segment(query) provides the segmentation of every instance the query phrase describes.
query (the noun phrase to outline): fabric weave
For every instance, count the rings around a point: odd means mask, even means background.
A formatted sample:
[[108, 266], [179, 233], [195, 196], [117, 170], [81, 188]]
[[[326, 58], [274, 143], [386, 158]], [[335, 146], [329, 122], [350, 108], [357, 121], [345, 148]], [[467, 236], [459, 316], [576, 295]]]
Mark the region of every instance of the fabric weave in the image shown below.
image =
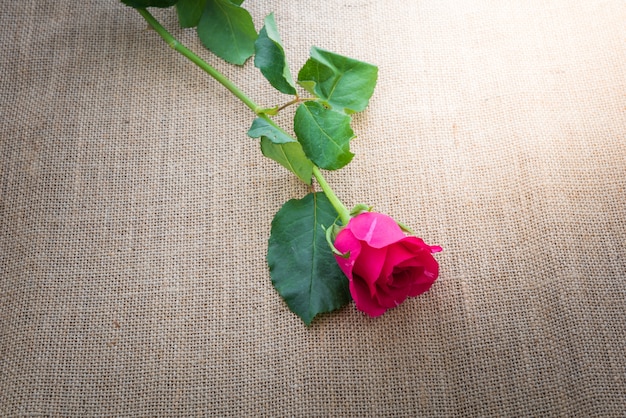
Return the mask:
[[[559, 0], [514, 2], [474, 1], [306, 0], [246, 2], [259, 30], [265, 15], [274, 12], [294, 75], [304, 63], [313, 45], [378, 65], [379, 83], [366, 112], [355, 116], [352, 164], [326, 177], [347, 206], [364, 203], [407, 224], [428, 243], [442, 245], [440, 277], [430, 291], [372, 320], [351, 306], [317, 318], [309, 329], [288, 309], [272, 287], [264, 260], [271, 219], [285, 200], [303, 197], [309, 190], [281, 166], [262, 157], [257, 142], [245, 134], [255, 116], [223, 88], [168, 47], [135, 11], [115, 1], [0, 1], [0, 237], [0, 416], [579, 416], [620, 417], [626, 414], [626, 4], [622, 1]], [[201, 47], [194, 31], [178, 29], [174, 10], [154, 10], [155, 15], [185, 44], [216, 66], [259, 103], [272, 107], [290, 99], [271, 90], [251, 61], [241, 68], [222, 63]], [[281, 119], [289, 129], [289, 110]]]

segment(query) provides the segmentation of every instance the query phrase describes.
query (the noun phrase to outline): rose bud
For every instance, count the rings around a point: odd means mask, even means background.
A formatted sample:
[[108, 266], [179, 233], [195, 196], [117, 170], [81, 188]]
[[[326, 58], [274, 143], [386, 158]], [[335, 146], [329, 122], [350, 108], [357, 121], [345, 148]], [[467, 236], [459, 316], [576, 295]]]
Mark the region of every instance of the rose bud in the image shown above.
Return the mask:
[[386, 310], [397, 306], [410, 297], [415, 297], [429, 290], [437, 278], [439, 267], [432, 254], [443, 250], [438, 246], [429, 246], [420, 238], [413, 236], [407, 236], [392, 218], [383, 214], [372, 212], [364, 212], [350, 219], [349, 223], [337, 234], [334, 243], [335, 249], [344, 255], [335, 255], [338, 265], [349, 280], [349, 289], [358, 309], [373, 317], [382, 315]]

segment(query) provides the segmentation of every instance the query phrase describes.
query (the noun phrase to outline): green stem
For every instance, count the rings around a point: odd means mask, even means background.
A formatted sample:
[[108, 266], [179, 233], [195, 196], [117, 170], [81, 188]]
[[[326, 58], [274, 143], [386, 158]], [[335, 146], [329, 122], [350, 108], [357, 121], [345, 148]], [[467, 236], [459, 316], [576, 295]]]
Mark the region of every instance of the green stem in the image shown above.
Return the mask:
[[183, 55], [207, 73], [231, 92], [256, 114], [261, 114], [263, 109], [259, 106], [243, 92], [232, 82], [221, 73], [198, 56], [188, 49], [172, 36], [146, 9], [136, 9], [148, 23], [165, 41], [170, 47]]
[[340, 200], [326, 181], [318, 167], [314, 165], [313, 168], [313, 174], [323, 191], [337, 212], [343, 225], [347, 225], [350, 219], [350, 212]]

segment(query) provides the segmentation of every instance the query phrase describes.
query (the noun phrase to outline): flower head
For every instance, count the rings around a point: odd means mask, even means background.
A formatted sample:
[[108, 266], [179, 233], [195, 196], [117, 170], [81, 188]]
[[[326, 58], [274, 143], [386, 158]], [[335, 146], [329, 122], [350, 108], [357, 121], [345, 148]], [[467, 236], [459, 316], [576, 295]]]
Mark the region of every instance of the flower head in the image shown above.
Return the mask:
[[386, 310], [397, 306], [405, 301], [407, 297], [414, 297], [428, 291], [437, 278], [439, 267], [432, 254], [441, 251], [441, 247], [428, 245], [420, 238], [413, 236], [407, 236], [392, 218], [383, 214], [371, 212], [364, 212], [350, 219], [349, 223], [335, 236], [334, 247], [345, 256], [335, 255], [337, 263], [349, 280], [350, 291], [358, 309], [373, 317], [382, 315]]

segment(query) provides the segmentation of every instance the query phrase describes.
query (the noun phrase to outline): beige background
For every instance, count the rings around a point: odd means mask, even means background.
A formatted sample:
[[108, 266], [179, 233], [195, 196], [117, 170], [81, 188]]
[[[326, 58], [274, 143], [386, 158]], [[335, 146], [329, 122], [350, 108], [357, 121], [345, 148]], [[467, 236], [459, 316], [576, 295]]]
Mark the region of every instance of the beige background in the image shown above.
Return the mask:
[[[244, 135], [254, 116], [218, 85], [166, 46], [136, 12], [114, 1], [23, 0], [0, 3], [0, 235], [0, 415], [5, 416], [472, 416], [626, 416], [626, 3], [622, 1], [400, 1], [334, 0], [246, 1], [258, 26], [274, 10], [294, 74], [305, 61], [312, 44], [379, 65], [379, 85], [367, 111], [356, 117], [353, 164], [327, 176], [346, 204], [368, 203], [413, 227], [429, 243], [442, 245], [440, 278], [431, 291], [376, 319], [367, 318], [350, 305], [305, 327], [272, 289], [264, 259], [271, 218], [283, 202], [308, 192], [290, 173], [260, 155], [257, 143]], [[155, 13], [175, 35], [228, 75], [257, 101], [270, 107], [287, 99], [271, 90], [250, 61], [243, 69], [222, 64], [200, 46], [193, 31], [177, 29], [173, 11]]]

